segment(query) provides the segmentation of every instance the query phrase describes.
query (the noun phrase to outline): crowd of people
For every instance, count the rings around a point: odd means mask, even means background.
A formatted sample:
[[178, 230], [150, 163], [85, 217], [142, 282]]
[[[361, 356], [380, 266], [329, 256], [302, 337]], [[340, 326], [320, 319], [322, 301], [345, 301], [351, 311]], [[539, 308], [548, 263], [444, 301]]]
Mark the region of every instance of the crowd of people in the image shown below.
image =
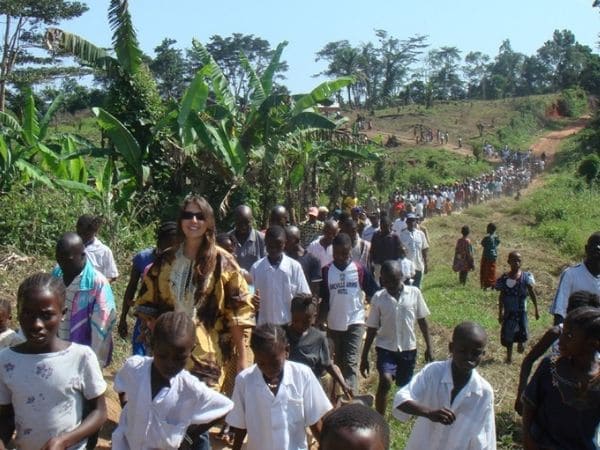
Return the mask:
[[[308, 209], [306, 220], [291, 225], [285, 206], [273, 207], [265, 230], [256, 229], [251, 207], [241, 204], [234, 209], [234, 229], [219, 234], [211, 206], [201, 195], [187, 195], [175, 220], [158, 226], [155, 245], [133, 256], [129, 279], [119, 316], [110, 283], [119, 277], [111, 250], [98, 239], [99, 219], [83, 215], [74, 228], [56, 241], [56, 269], [31, 275], [21, 282], [16, 297], [19, 332], [11, 329], [11, 301], [0, 300], [0, 390], [0, 450], [14, 443], [19, 450], [95, 448], [98, 432], [107, 419], [106, 394], [108, 387], [101, 371], [112, 362], [113, 328], [131, 343], [131, 355], [117, 370], [113, 385], [123, 408], [111, 441], [114, 449], [210, 449], [209, 427], [220, 426], [219, 436], [235, 449], [263, 450], [306, 449], [389, 449], [389, 427], [384, 418], [394, 384], [393, 416], [401, 421], [417, 415], [406, 449], [496, 449], [494, 389], [476, 370], [486, 351], [487, 333], [480, 324], [467, 321], [455, 325], [449, 345], [450, 358], [436, 362], [427, 317], [431, 314], [421, 287], [429, 269], [428, 251], [432, 244], [422, 220], [427, 217], [432, 195], [436, 214], [439, 196], [461, 208], [481, 200], [470, 188], [478, 185], [492, 196], [522, 188], [529, 170], [511, 164], [483, 177], [457, 185], [392, 194], [389, 205], [379, 205], [371, 194], [360, 207], [354, 194], [338, 212], [315, 206]], [[596, 432], [600, 419], [600, 300], [600, 235], [599, 231], [588, 238], [583, 262], [562, 272], [552, 307], [555, 323], [523, 360], [515, 408], [522, 416], [525, 449], [596, 449]], [[508, 256], [509, 271], [498, 275], [496, 264], [501, 243], [495, 224], [489, 223], [482, 244], [480, 287], [497, 290], [501, 339], [510, 364], [514, 343], [522, 353], [528, 338], [527, 303], [530, 298], [538, 319], [534, 274], [521, 270], [522, 256], [514, 250]], [[476, 266], [469, 226], [462, 227], [451, 266], [462, 285]], [[367, 377], [373, 364], [379, 378], [374, 398], [361, 391], [360, 375]], [[417, 327], [423, 338], [426, 366], [415, 375], [417, 356]], [[550, 348], [551, 352], [529, 379], [534, 362]]]

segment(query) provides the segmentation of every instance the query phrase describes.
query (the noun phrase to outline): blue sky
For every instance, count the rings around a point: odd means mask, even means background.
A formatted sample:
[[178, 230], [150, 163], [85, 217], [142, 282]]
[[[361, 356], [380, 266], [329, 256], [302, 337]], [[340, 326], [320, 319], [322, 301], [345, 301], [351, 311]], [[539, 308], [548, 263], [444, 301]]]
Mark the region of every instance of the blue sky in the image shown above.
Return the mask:
[[[205, 43], [214, 34], [227, 36], [235, 32], [255, 35], [268, 40], [272, 46], [287, 39], [289, 44], [283, 55], [290, 65], [285, 84], [295, 93], [308, 91], [320, 81], [311, 76], [325, 69], [324, 63], [314, 62], [315, 54], [328, 42], [347, 39], [354, 45], [369, 41], [376, 42], [373, 29], [383, 29], [401, 39], [417, 34], [428, 35], [431, 47], [456, 46], [465, 54], [476, 49], [495, 57], [502, 40], [509, 38], [514, 50], [530, 55], [551, 37], [554, 29], [570, 29], [580, 43], [588, 45], [597, 51], [598, 34], [600, 30], [600, 9], [590, 7], [593, 0], [410, 0], [347, 0], [343, 2], [308, 0], [301, 1], [271, 0], [231, 0], [206, 2], [199, 0], [128, 0], [142, 49], [150, 55], [165, 36], [176, 39], [180, 48], [190, 47], [193, 37]], [[107, 18], [108, 0], [84, 0], [90, 9], [83, 17], [61, 24], [65, 30], [78, 34], [99, 45], [110, 46], [111, 35]]]

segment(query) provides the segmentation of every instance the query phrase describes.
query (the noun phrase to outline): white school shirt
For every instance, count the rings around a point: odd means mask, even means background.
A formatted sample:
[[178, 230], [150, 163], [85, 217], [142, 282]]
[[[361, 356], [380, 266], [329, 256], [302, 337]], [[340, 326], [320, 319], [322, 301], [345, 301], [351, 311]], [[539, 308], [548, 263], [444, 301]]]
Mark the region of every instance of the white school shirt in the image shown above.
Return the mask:
[[116, 265], [111, 249], [95, 237], [94, 237], [91, 243], [86, 246], [85, 249], [86, 254], [93, 267], [101, 273], [108, 279], [117, 278], [119, 274]]
[[322, 268], [324, 267], [333, 261], [333, 253], [332, 244], [325, 248], [320, 244], [320, 241], [323, 236], [319, 236], [319, 237], [309, 244], [307, 248], [307, 252], [319, 259]]
[[283, 253], [281, 261], [277, 266], [272, 266], [267, 256], [254, 263], [250, 271], [255, 289], [259, 291], [260, 299], [260, 304], [257, 322], [257, 326], [266, 323], [272, 323], [278, 325], [283, 325], [291, 322], [291, 299], [298, 294], [310, 294], [311, 292], [305, 277], [301, 264]]
[[399, 235], [401, 231], [405, 230], [407, 227], [405, 220], [398, 218], [393, 222], [392, 227], [392, 231]]
[[[65, 350], [42, 354], [29, 354], [17, 353], [11, 348], [0, 351], [0, 405], [12, 404], [15, 412], [16, 446], [19, 450], [39, 450], [50, 438], [73, 430], [81, 424], [84, 400], [98, 397], [104, 393], [107, 386], [105, 382], [96, 356], [90, 347], [71, 342]], [[67, 449], [75, 450], [85, 449], [86, 439]]]
[[414, 265], [412, 261], [406, 257], [404, 258], [396, 260], [400, 263], [401, 267], [402, 275], [402, 282], [404, 282], [411, 279], [415, 276], [415, 269]]
[[417, 320], [427, 317], [430, 313], [419, 288], [411, 286], [404, 286], [398, 300], [388, 293], [386, 289], [379, 290], [372, 298], [366, 325], [370, 328], [378, 329], [375, 342], [376, 346], [393, 352], [415, 350], [417, 346], [415, 328]]
[[406, 229], [399, 233], [400, 240], [405, 247], [407, 251], [406, 255], [413, 263], [416, 271], [424, 271], [424, 260], [422, 254], [422, 250], [430, 248], [425, 234], [420, 230], [415, 228], [412, 232]]
[[234, 408], [225, 419], [230, 426], [247, 430], [247, 450], [307, 450], [306, 428], [318, 422], [326, 412], [332, 409], [331, 403], [311, 369], [307, 365], [285, 360], [283, 378], [275, 396], [268, 387], [260, 370], [254, 365], [240, 372], [236, 378], [233, 396]]
[[185, 435], [186, 429], [192, 424], [206, 424], [226, 415], [233, 407], [233, 403], [226, 397], [209, 388], [202, 382], [187, 371], [183, 370], [170, 379], [170, 387], [163, 387], [153, 399], [151, 395], [151, 369], [153, 358], [137, 356], [129, 357], [115, 378], [114, 387], [117, 393], [127, 393], [127, 402], [121, 413], [119, 424], [112, 436], [112, 450], [150, 450], [154, 449], [173, 450], [178, 449]]
[[402, 421], [408, 420], [411, 416], [399, 410], [398, 406], [410, 399], [431, 409], [447, 408], [452, 410], [457, 419], [451, 426], [433, 422], [424, 417], [417, 417], [405, 450], [496, 450], [496, 439], [494, 415], [494, 401], [493, 388], [474, 369], [470, 379], [450, 404], [453, 382], [451, 368], [452, 359], [428, 364], [405, 386], [398, 391], [393, 400], [393, 416]]
[[552, 314], [557, 314], [565, 318], [567, 314], [568, 299], [571, 294], [578, 291], [588, 291], [595, 294], [600, 295], [600, 276], [597, 277], [591, 274], [583, 262], [566, 269], [562, 272], [554, 299], [549, 311]]

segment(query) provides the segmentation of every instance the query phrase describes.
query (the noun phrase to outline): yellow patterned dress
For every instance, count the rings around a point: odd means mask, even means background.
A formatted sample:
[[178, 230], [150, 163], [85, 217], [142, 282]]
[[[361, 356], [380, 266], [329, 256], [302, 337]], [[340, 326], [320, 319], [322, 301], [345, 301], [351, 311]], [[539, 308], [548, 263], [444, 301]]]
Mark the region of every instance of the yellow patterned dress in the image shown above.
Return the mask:
[[187, 368], [208, 385], [217, 390], [222, 390], [227, 370], [235, 360], [236, 354], [231, 341], [231, 328], [237, 326], [243, 329], [245, 337], [255, 324], [255, 310], [252, 304], [248, 286], [234, 258], [218, 246], [216, 269], [205, 278], [206, 285], [204, 302], [209, 302], [212, 307], [211, 319], [207, 320], [198, 317], [198, 311], [204, 311], [203, 305], [196, 304], [195, 295], [197, 286], [193, 283], [195, 267], [195, 262], [184, 255], [181, 248], [168, 253], [156, 261], [145, 276], [140, 294], [136, 301], [136, 307], [152, 307], [161, 312], [174, 310], [187, 312], [195, 320], [197, 341]]

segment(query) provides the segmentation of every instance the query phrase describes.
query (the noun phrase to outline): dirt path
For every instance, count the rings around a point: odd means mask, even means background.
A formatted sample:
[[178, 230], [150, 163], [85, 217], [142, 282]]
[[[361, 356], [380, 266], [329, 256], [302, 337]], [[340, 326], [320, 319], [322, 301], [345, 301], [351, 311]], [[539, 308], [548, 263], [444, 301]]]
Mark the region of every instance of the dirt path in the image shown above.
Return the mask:
[[555, 153], [559, 150], [561, 141], [566, 138], [575, 134], [582, 130], [587, 125], [590, 120], [589, 115], [578, 119], [575, 123], [564, 129], [557, 131], [550, 132], [538, 140], [532, 147], [534, 154], [540, 155], [545, 152], [547, 159], [547, 163], [551, 163], [554, 157]]

